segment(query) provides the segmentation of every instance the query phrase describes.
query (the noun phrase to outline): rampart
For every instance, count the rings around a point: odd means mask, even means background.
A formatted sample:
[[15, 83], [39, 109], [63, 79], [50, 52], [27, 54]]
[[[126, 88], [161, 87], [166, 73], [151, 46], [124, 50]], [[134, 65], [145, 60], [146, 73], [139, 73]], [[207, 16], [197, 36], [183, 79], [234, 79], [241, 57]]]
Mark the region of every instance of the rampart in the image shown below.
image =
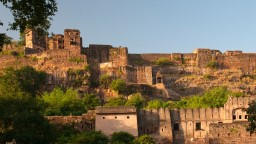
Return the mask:
[[255, 133], [251, 134], [245, 130], [248, 125], [248, 122], [237, 122], [235, 123], [219, 123], [217, 124], [213, 123], [209, 125], [209, 143], [212, 144], [229, 144], [233, 143], [242, 144], [254, 144], [256, 141], [256, 135]]
[[76, 129], [76, 130], [83, 131], [91, 131], [95, 129], [95, 112], [94, 110], [90, 110], [85, 114], [84, 114], [81, 116], [46, 116], [46, 117], [50, 123], [55, 125], [60, 128], [62, 128], [64, 126], [70, 126]]

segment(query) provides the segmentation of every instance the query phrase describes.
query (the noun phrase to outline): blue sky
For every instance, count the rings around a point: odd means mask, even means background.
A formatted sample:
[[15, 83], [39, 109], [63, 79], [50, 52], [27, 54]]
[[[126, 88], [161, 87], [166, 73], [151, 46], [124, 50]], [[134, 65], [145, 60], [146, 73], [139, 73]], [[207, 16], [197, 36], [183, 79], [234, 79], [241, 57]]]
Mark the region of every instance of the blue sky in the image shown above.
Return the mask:
[[[109, 44], [115, 46], [121, 46], [128, 47], [129, 53], [173, 53], [177, 52], [186, 53], [190, 53], [197, 48], [204, 48], [217, 49], [223, 52], [227, 50], [241, 50], [245, 52], [256, 52], [256, 0], [164, 0], [159, 1], [147, 0], [74, 0], [63, 0], [58, 2], [58, 12], [53, 18], [52, 25], [49, 31], [50, 32], [63, 34], [64, 28], [72, 28], [79, 29], [83, 38], [83, 46], [87, 48], [89, 44]], [[12, 21], [12, 18], [8, 10], [0, 5], [0, 19], [7, 25], [8, 21]], [[0, 32], [4, 32], [18, 40], [19, 35], [18, 31], [6, 31], [6, 27], [0, 27]]]

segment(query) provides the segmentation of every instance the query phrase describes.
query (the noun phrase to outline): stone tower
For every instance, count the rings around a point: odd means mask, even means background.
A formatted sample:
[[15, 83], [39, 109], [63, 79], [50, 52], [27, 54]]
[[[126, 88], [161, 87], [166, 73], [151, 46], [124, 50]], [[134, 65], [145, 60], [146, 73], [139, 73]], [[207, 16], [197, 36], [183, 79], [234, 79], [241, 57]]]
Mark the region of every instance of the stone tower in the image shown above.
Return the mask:
[[64, 32], [64, 49], [81, 49], [82, 47], [82, 38], [80, 36], [80, 31], [76, 29], [65, 29]]

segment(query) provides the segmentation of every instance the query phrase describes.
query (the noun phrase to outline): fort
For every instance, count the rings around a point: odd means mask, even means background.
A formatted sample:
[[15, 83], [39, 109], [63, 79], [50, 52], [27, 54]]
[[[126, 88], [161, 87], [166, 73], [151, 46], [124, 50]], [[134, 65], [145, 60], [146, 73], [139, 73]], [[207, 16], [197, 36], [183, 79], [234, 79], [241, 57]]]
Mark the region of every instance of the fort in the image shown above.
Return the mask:
[[[199, 48], [190, 53], [150, 54], [130, 54], [127, 47], [115, 47], [108, 45], [91, 44], [87, 47], [83, 47], [82, 38], [78, 29], [65, 29], [63, 34], [56, 34], [51, 37], [45, 36], [40, 36], [39, 31], [27, 29], [25, 33], [26, 44], [24, 48], [25, 59], [20, 58], [17, 62], [14, 57], [2, 56], [3, 62], [0, 66], [1, 69], [10, 65], [17, 67], [25, 65], [30, 65], [39, 70], [43, 70], [48, 74], [47, 79], [47, 87], [51, 89], [57, 86], [68, 87], [72, 86], [79, 89], [79, 92], [87, 92], [91, 83], [99, 80], [101, 75], [108, 75], [114, 78], [120, 78], [126, 81], [131, 92], [139, 92], [150, 99], [159, 98], [167, 100], [180, 100], [181, 96], [189, 96], [217, 86], [227, 86], [230, 90], [241, 92], [249, 96], [246, 97], [230, 97], [225, 105], [220, 108], [180, 109], [137, 110], [133, 107], [97, 107], [95, 111], [91, 111], [81, 116], [58, 116], [46, 117], [53, 123], [59, 125], [66, 124], [70, 124], [79, 130], [102, 130], [107, 136], [117, 131], [126, 131], [136, 136], [146, 134], [150, 134], [159, 143], [173, 143], [177, 144], [188, 143], [246, 143], [250, 144], [255, 142], [256, 138], [255, 134], [250, 135], [245, 129], [248, 117], [243, 108], [247, 108], [249, 102], [255, 99], [256, 87], [255, 79], [256, 73], [256, 53], [244, 53], [238, 50], [223, 53], [218, 50]], [[107, 98], [115, 95], [111, 91], [99, 88], [96, 92], [103, 102]], [[169, 65], [160, 66], [155, 63], [160, 59], [164, 59], [168, 61]], [[5, 45], [3, 49], [4, 52], [13, 50], [11, 45]]]

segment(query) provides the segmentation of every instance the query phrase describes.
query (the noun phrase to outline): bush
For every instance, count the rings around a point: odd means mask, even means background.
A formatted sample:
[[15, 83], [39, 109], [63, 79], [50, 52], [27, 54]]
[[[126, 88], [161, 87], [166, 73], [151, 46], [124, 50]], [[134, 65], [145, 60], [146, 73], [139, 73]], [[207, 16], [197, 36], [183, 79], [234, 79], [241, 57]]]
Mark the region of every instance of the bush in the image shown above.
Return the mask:
[[134, 139], [134, 136], [129, 133], [125, 132], [121, 132], [123, 131], [119, 132], [114, 132], [111, 137], [111, 140], [112, 144], [132, 144]]
[[110, 98], [104, 106], [124, 106], [125, 105], [127, 101], [123, 96], [120, 96], [116, 98]]
[[129, 98], [125, 105], [128, 106], [135, 106], [137, 110], [142, 109], [143, 108], [145, 104], [145, 100], [141, 95], [140, 93], [135, 93], [137, 94], [132, 94], [134, 95], [130, 96], [130, 100]]
[[104, 74], [105, 75], [101, 75], [99, 80], [101, 87], [105, 88], [109, 88], [110, 85], [112, 81], [112, 76]]
[[134, 144], [155, 144], [155, 143], [152, 137], [148, 135], [143, 135], [134, 140]]
[[216, 69], [218, 68], [218, 62], [212, 61], [208, 63], [207, 64], [208, 69], [209, 68]]
[[156, 62], [156, 65], [161, 66], [167, 66], [172, 65], [172, 62], [166, 58], [162, 57], [163, 58], [158, 58], [160, 59], [156, 60], [155, 64]]
[[117, 92], [125, 92], [126, 88], [126, 84], [124, 80], [120, 79], [115, 79], [117, 80], [114, 80], [111, 82], [111, 86], [110, 86], [112, 90], [116, 91]]

